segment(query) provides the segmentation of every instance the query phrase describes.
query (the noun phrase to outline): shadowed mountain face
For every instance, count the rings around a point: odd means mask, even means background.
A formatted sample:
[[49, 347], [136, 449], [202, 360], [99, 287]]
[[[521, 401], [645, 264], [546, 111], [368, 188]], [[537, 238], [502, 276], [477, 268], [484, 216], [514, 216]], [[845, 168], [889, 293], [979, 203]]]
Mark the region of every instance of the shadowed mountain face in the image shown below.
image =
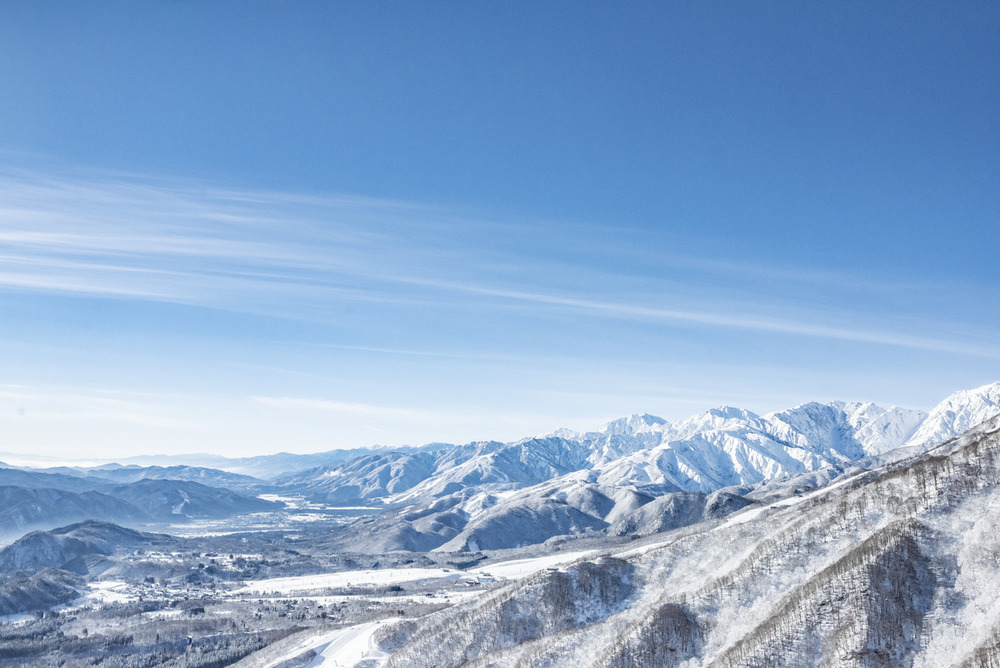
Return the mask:
[[[534, 577], [380, 634], [381, 647], [392, 654], [385, 666], [425, 665], [418, 658], [437, 666], [584, 666], [592, 668], [662, 666], [918, 666], [995, 665], [1000, 657], [1000, 608], [996, 604], [996, 557], [1000, 549], [1000, 418], [994, 418], [959, 438], [916, 456], [852, 475], [814, 492], [744, 509], [726, 517], [608, 551], [613, 568], [604, 569], [606, 579], [622, 578], [628, 585], [603, 584], [572, 595], [587, 614], [560, 612], [574, 581], [604, 562], [589, 559], [561, 572], [543, 572]], [[532, 613], [540, 604], [552, 609], [537, 620]], [[549, 592], [551, 599], [539, 604], [539, 591]]]
[[228, 490], [211, 487], [190, 481], [149, 479], [111, 488], [108, 493], [135, 506], [151, 518], [163, 521], [171, 521], [180, 518], [222, 518], [244, 513], [269, 511], [281, 508], [281, 504], [256, 498], [244, 496]]
[[11, 614], [31, 610], [41, 610], [69, 602], [79, 597], [86, 587], [80, 576], [85, 576], [116, 551], [151, 546], [166, 547], [176, 543], [176, 539], [166, 535], [141, 533], [107, 522], [88, 521], [51, 530], [31, 532], [0, 551], [0, 615]]
[[103, 478], [70, 476], [54, 473], [30, 472], [11, 469], [0, 469], [0, 480], [18, 480], [32, 487], [0, 485], [0, 536], [16, 537], [31, 529], [45, 529], [90, 519], [126, 524], [175, 522], [204, 518], [224, 518], [240, 514], [279, 510], [282, 504], [243, 495], [228, 489], [212, 487], [191, 481], [158, 479], [141, 479], [136, 482], [117, 485]]
[[35, 531], [24, 536], [0, 551], [0, 574], [22, 571], [34, 572], [44, 568], [71, 569], [73, 562], [88, 555], [109, 555], [119, 548], [148, 543], [163, 543], [171, 540], [168, 536], [142, 533], [107, 522], [87, 521], [48, 531]]
[[[894, 407], [885, 409], [869, 403], [811, 403], [763, 416], [732, 407], [717, 408], [675, 423], [646, 414], [613, 420], [600, 431], [580, 434], [565, 430], [512, 443], [478, 442], [457, 446], [437, 444], [403, 451], [364, 451], [362, 456], [334, 465], [276, 477], [271, 488], [343, 505], [382, 503], [399, 509], [357, 524], [335, 540], [341, 549], [373, 552], [398, 549], [460, 551], [514, 548], [572, 534], [646, 535], [725, 515], [766, 496], [765, 488], [801, 480], [800, 490], [814, 488], [874, 456], [897, 452], [901, 446], [925, 447], [928, 438], [953, 435], [972, 420], [1000, 409], [1000, 383], [950, 396], [929, 414]], [[182, 465], [145, 467], [109, 465], [86, 469], [68, 468], [46, 471], [0, 469], [0, 483], [8, 482], [0, 512], [0, 529], [9, 536], [89, 518], [128, 523], [214, 519], [279, 509], [279, 505], [253, 497], [262, 481], [222, 470]]]
[[135, 466], [108, 465], [86, 469], [78, 469], [79, 474], [108, 481], [114, 484], [129, 483], [148, 479], [161, 480], [166, 479], [196, 482], [213, 487], [218, 487], [245, 494], [249, 494], [266, 483], [262, 480], [249, 476], [216, 469], [184, 465], [139, 467]]
[[542, 482], [583, 468], [586, 464], [586, 451], [577, 443], [558, 438], [528, 439], [517, 443], [482, 442], [413, 453], [397, 452], [366, 456], [334, 468], [315, 469], [279, 478], [276, 482], [329, 502], [340, 503], [386, 499], [401, 503], [434, 499], [467, 489], [487, 487], [498, 490], [515, 489]]
[[48, 488], [34, 489], [7, 486], [0, 488], [0, 532], [5, 534], [16, 533], [21, 534], [25, 529], [45, 526], [50, 527], [90, 519], [114, 521], [127, 523], [149, 521], [149, 516], [131, 504], [108, 494], [92, 491], [77, 493]]
[[[953, 395], [929, 414], [864, 404], [814, 403], [764, 416], [724, 407], [673, 424], [646, 414], [616, 420], [597, 433], [577, 434], [565, 431], [508, 444], [492, 442], [367, 453], [349, 462], [276, 479], [273, 485], [329, 501], [388, 501], [386, 509], [345, 526], [302, 529], [213, 538], [173, 539], [95, 521], [29, 534], [0, 551], [0, 613], [42, 609], [63, 602], [134, 596], [130, 604], [109, 603], [121, 620], [142, 616], [152, 594], [159, 613], [167, 601], [195, 603], [187, 623], [230, 622], [234, 610], [252, 611], [242, 632], [258, 633], [276, 620], [315, 621], [312, 632], [329, 630], [314, 601], [285, 602], [291, 582], [332, 583], [337, 570], [448, 563], [447, 578], [396, 585], [348, 586], [335, 612], [338, 626], [372, 618], [367, 597], [401, 593], [391, 603], [393, 623], [371, 628], [389, 666], [634, 668], [648, 666], [1000, 666], [1000, 606], [996, 601], [1000, 519], [1000, 415], [935, 448], [926, 443], [996, 409], [1000, 385]], [[279, 505], [167, 474], [249, 485], [247, 480], [207, 469], [108, 467], [108, 475], [132, 482], [113, 482], [91, 470], [0, 472], [36, 487], [0, 486], [0, 517], [14, 523], [90, 511], [164, 524], [278, 509]], [[270, 580], [283, 603], [264, 602], [249, 580]], [[110, 611], [84, 604], [72, 613], [103, 620]], [[50, 643], [52, 666], [61, 665], [61, 636]], [[217, 599], [227, 612], [207, 615], [204, 601]], [[303, 662], [317, 657], [302, 652], [280, 659]], [[176, 658], [188, 654], [184, 634]]]
[[0, 578], [0, 615], [9, 615], [31, 610], [38, 610], [69, 603], [78, 597], [85, 586], [80, 578], [70, 572], [50, 568], [36, 573], [19, 575], [8, 578]]

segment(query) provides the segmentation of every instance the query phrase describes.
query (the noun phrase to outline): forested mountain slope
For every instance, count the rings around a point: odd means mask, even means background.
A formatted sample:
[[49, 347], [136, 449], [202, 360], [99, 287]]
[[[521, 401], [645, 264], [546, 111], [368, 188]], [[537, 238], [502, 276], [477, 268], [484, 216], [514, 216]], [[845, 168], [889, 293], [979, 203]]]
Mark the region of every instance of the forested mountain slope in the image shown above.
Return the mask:
[[996, 665], [1000, 640], [1000, 609], [995, 594], [1000, 583], [996, 569], [1000, 538], [1000, 418], [994, 418], [956, 439], [911, 458], [852, 476], [821, 489], [657, 536], [644, 544], [515, 583], [484, 597], [384, 631], [380, 646], [392, 654], [386, 666], [587, 666], [594, 668], [637, 666], [953, 666]]

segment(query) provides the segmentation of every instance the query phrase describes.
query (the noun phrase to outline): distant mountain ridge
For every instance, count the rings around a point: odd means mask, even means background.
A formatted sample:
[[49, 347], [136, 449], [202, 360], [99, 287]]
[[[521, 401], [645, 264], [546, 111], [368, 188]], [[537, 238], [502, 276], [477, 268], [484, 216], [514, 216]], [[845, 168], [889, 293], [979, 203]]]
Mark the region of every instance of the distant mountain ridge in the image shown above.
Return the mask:
[[179, 455], [143, 455], [121, 459], [117, 463], [144, 467], [158, 466], [171, 467], [181, 465], [216, 469], [267, 480], [282, 474], [320, 467], [337, 465], [365, 456], [392, 451], [417, 451], [417, 447], [391, 447], [374, 445], [370, 447], [332, 450], [318, 453], [297, 454], [284, 452], [272, 454], [238, 458], [203, 453]]
[[[765, 434], [787, 445], [809, 447], [816, 439], [809, 439], [809, 431], [821, 425], [807, 425], [809, 411], [833, 409], [867, 456], [880, 454], [905, 445], [931, 446], [945, 435], [959, 433], [1000, 411], [1000, 381], [974, 389], [957, 392], [929, 412], [896, 407], [884, 408], [869, 402], [806, 403], [794, 408], [761, 416], [745, 409], [723, 406], [674, 422], [649, 414], [636, 414], [613, 420], [596, 432], [580, 432], [561, 428], [537, 437], [528, 437], [516, 442], [554, 438], [577, 442], [587, 448], [602, 450], [598, 455], [588, 454], [590, 461], [599, 464], [668, 442], [690, 439], [705, 431], [718, 431], [729, 426], [751, 426], [761, 420], [773, 423]], [[143, 455], [120, 460], [114, 468], [129, 469], [138, 466], [145, 469], [166, 468], [214, 469], [270, 481], [321, 469], [333, 470], [366, 457], [382, 457], [475, 447], [475, 442], [462, 446], [438, 442], [417, 446], [374, 446], [305, 454], [281, 453], [240, 458], [206, 454], [172, 455]], [[163, 475], [191, 479], [215, 486], [229, 486], [185, 476]], [[101, 467], [89, 467], [87, 471], [99, 475]]]
[[[1000, 382], [950, 396], [930, 413], [859, 402], [810, 403], [761, 416], [733, 407], [721, 407], [674, 423], [646, 414], [617, 419], [598, 431], [579, 434], [563, 429], [548, 435], [506, 444], [489, 442], [408, 452], [390, 452], [361, 458], [340, 466], [320, 468], [280, 478], [281, 485], [329, 502], [378, 501], [412, 507], [358, 524], [354, 541], [368, 550], [414, 549], [471, 550], [515, 547], [559, 535], [595, 531], [642, 533], [701, 520], [705, 513], [731, 512], [749, 503], [742, 496], [775, 481], [803, 477], [805, 487], [820, 485], [861, 462], [916, 444], [936, 445], [965, 431], [970, 421], [1000, 412]], [[716, 506], [708, 496], [729, 489], [727, 501]], [[656, 498], [658, 511], [641, 510]]]
[[630, 484], [655, 495], [677, 491], [708, 493], [727, 486], [754, 484], [785, 475], [794, 475], [884, 454], [902, 446], [935, 445], [1000, 411], [1000, 382], [952, 395], [929, 413], [897, 407], [884, 408], [868, 402], [809, 403], [761, 416], [743, 409], [722, 406], [674, 423], [646, 413], [613, 420], [599, 431], [578, 433], [565, 429], [511, 443], [482, 442], [459, 446], [436, 444], [418, 449], [404, 449], [368, 455], [340, 464], [280, 476], [275, 481], [336, 502], [379, 499], [403, 503], [437, 498], [470, 487], [490, 486], [494, 490], [514, 489], [585, 471], [587, 479], [603, 485]]
[[[806, 403], [794, 408], [761, 416], [745, 409], [723, 406], [674, 422], [649, 414], [636, 414], [611, 421], [598, 431], [582, 432], [561, 428], [537, 437], [527, 437], [517, 442], [557, 438], [575, 442], [601, 453], [587, 455], [590, 461], [598, 465], [667, 442], [690, 439], [705, 431], [717, 431], [733, 425], [753, 426], [754, 421], [764, 420], [775, 423], [767, 435], [787, 445], [807, 445], [815, 440], [800, 430], [802, 413], [823, 406], [838, 412], [867, 456], [881, 454], [902, 446], [930, 447], [950, 435], [960, 433], [1000, 411], [1000, 381], [977, 388], [956, 392], [929, 412], [896, 407], [884, 408], [869, 402]], [[237, 458], [201, 453], [178, 455], [141, 455], [98, 466], [45, 468], [11, 467], [29, 471], [59, 473], [72, 477], [82, 474], [131, 481], [144, 477], [185, 479], [244, 492], [257, 481], [266, 482], [311, 470], [335, 469], [366, 457], [435, 452], [475, 446], [473, 442], [463, 446], [439, 442], [416, 446], [373, 446], [305, 454], [283, 453]], [[792, 440], [783, 437], [780, 422], [800, 420], [799, 424], [786, 424], [785, 429]], [[70, 483], [59, 488], [80, 490], [88, 487]], [[6, 484], [32, 485], [10, 481]], [[127, 471], [135, 471], [133, 479]]]
[[211, 486], [188, 480], [145, 478], [122, 484], [94, 476], [75, 477], [57, 473], [29, 472], [14, 469], [0, 469], [0, 539], [18, 536], [31, 529], [47, 529], [73, 522], [100, 520], [124, 524], [170, 523], [195, 519], [217, 519], [245, 513], [281, 510], [283, 504], [241, 494], [225, 488]]
[[[0, 469], [0, 485], [9, 486], [0, 524], [9, 531], [90, 518], [130, 522], [137, 516], [160, 522], [196, 517], [222, 517], [280, 507], [252, 496], [264, 490], [301, 495], [334, 505], [385, 504], [392, 512], [357, 527], [356, 538], [364, 549], [474, 550], [487, 545], [497, 549], [579, 532], [647, 532], [741, 507], [761, 488], [800, 477], [804, 488], [822, 485], [848, 469], [906, 450], [921, 451], [955, 436], [1000, 411], [1000, 382], [953, 394], [929, 412], [858, 402], [809, 403], [764, 415], [726, 405], [673, 423], [646, 413], [615, 419], [599, 430], [580, 434], [566, 429], [509, 443], [486, 441], [457, 445], [435, 443], [417, 448], [358, 450], [338, 453], [334, 463], [273, 476], [269, 482], [234, 472], [184, 464], [144, 467], [115, 465], [41, 470]], [[326, 462], [330, 452], [310, 456], [279, 454], [269, 461]], [[232, 460], [263, 467], [269, 460], [265, 457]], [[717, 504], [715, 494], [724, 491], [727, 496]], [[122, 512], [122, 502], [135, 511]]]
[[15, 467], [0, 464], [0, 485], [11, 485], [29, 488], [39, 488], [43, 487], [77, 492], [97, 490], [104, 491], [114, 486], [146, 480], [173, 480], [195, 482], [212, 487], [223, 488], [243, 494], [254, 496], [268, 484], [262, 479], [218, 469], [185, 465], [155, 466], [121, 465], [116, 462], [92, 467], [64, 466], [43, 468]]

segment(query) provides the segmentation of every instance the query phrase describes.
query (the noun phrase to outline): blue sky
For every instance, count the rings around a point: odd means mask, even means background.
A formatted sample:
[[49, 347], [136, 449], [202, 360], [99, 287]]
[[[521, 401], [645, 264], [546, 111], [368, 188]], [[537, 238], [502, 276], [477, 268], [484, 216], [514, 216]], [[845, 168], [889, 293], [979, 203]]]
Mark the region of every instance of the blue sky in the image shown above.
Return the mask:
[[54, 3], [6, 2], [0, 10], [0, 425], [8, 452], [88, 458], [202, 450], [234, 455], [386, 444], [519, 438], [565, 426], [583, 430], [632, 411], [678, 418], [724, 403], [766, 412], [810, 400], [849, 399], [928, 408], [948, 393], [1000, 379], [1000, 270], [996, 261], [1000, 184], [1000, 6], [994, 3], [516, 3], [120, 2]]

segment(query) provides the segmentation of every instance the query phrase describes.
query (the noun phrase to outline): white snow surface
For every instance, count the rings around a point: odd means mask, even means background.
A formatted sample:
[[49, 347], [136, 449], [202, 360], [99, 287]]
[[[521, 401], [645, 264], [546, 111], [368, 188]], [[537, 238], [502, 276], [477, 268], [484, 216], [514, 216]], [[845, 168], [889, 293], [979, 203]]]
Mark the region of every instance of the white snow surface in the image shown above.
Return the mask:
[[546, 569], [554, 569], [584, 559], [596, 556], [601, 551], [589, 550], [588, 551], [562, 552], [531, 558], [519, 559], [500, 562], [469, 571], [476, 575], [513, 580], [528, 577]]
[[282, 594], [332, 588], [340, 588], [361, 585], [389, 585], [405, 582], [436, 579], [455, 579], [467, 574], [463, 571], [439, 568], [412, 568], [406, 569], [356, 570], [246, 581], [235, 593], [265, 593], [278, 592]]
[[190, 499], [186, 492], [182, 490], [177, 490], [181, 497], [182, 497], [182, 501], [173, 507], [171, 512], [175, 515], [182, 515], [184, 506], [190, 503]]
[[127, 603], [134, 600], [138, 597], [132, 590], [133, 588], [127, 583], [123, 581], [112, 581], [103, 581], [91, 582], [88, 586], [90, 590], [86, 595], [87, 602], [93, 604]]
[[310, 651], [315, 652], [315, 657], [303, 664], [295, 664], [301, 668], [350, 668], [363, 661], [370, 665], [369, 660], [377, 661], [385, 657], [385, 654], [372, 647], [372, 636], [382, 623], [378, 622], [371, 622], [334, 630], [325, 629], [312, 632], [305, 632], [282, 643], [279, 651], [265, 651], [254, 654], [240, 662], [238, 666], [249, 668], [274, 668], [303, 655]]
[[[478, 577], [488, 577], [506, 579], [516, 579], [526, 577], [549, 568], [554, 568], [595, 555], [595, 550], [562, 552], [536, 557], [496, 562], [490, 565], [470, 570], [461, 570], [442, 568], [381, 569], [344, 571], [309, 575], [247, 581], [233, 594], [288, 594], [326, 589], [371, 585], [385, 586], [406, 582], [416, 582], [426, 580], [443, 580], [474, 579]], [[102, 583], [104, 591], [112, 591], [116, 583]]]
[[813, 402], [761, 416], [743, 409], [725, 406], [672, 423], [646, 414], [613, 420], [600, 431], [579, 435], [578, 440], [590, 450], [588, 479], [604, 485], [657, 485], [664, 489], [707, 492], [731, 485], [754, 484], [782, 476], [803, 473], [882, 454], [903, 446], [931, 447], [956, 436], [1000, 412], [1000, 381], [986, 386], [953, 394], [928, 413], [894, 406], [885, 408], [869, 402]]
[[346, 666], [352, 666], [365, 659], [375, 659], [384, 658], [385, 654], [371, 647], [372, 636], [380, 624], [379, 621], [347, 628], [322, 637], [322, 643], [309, 648], [317, 652], [317, 656], [302, 668], [316, 668], [321, 667], [330, 668]]
[[961, 434], [1000, 412], [1000, 381], [977, 388], [956, 392], [933, 408], [905, 444], [922, 448], [931, 447]]

